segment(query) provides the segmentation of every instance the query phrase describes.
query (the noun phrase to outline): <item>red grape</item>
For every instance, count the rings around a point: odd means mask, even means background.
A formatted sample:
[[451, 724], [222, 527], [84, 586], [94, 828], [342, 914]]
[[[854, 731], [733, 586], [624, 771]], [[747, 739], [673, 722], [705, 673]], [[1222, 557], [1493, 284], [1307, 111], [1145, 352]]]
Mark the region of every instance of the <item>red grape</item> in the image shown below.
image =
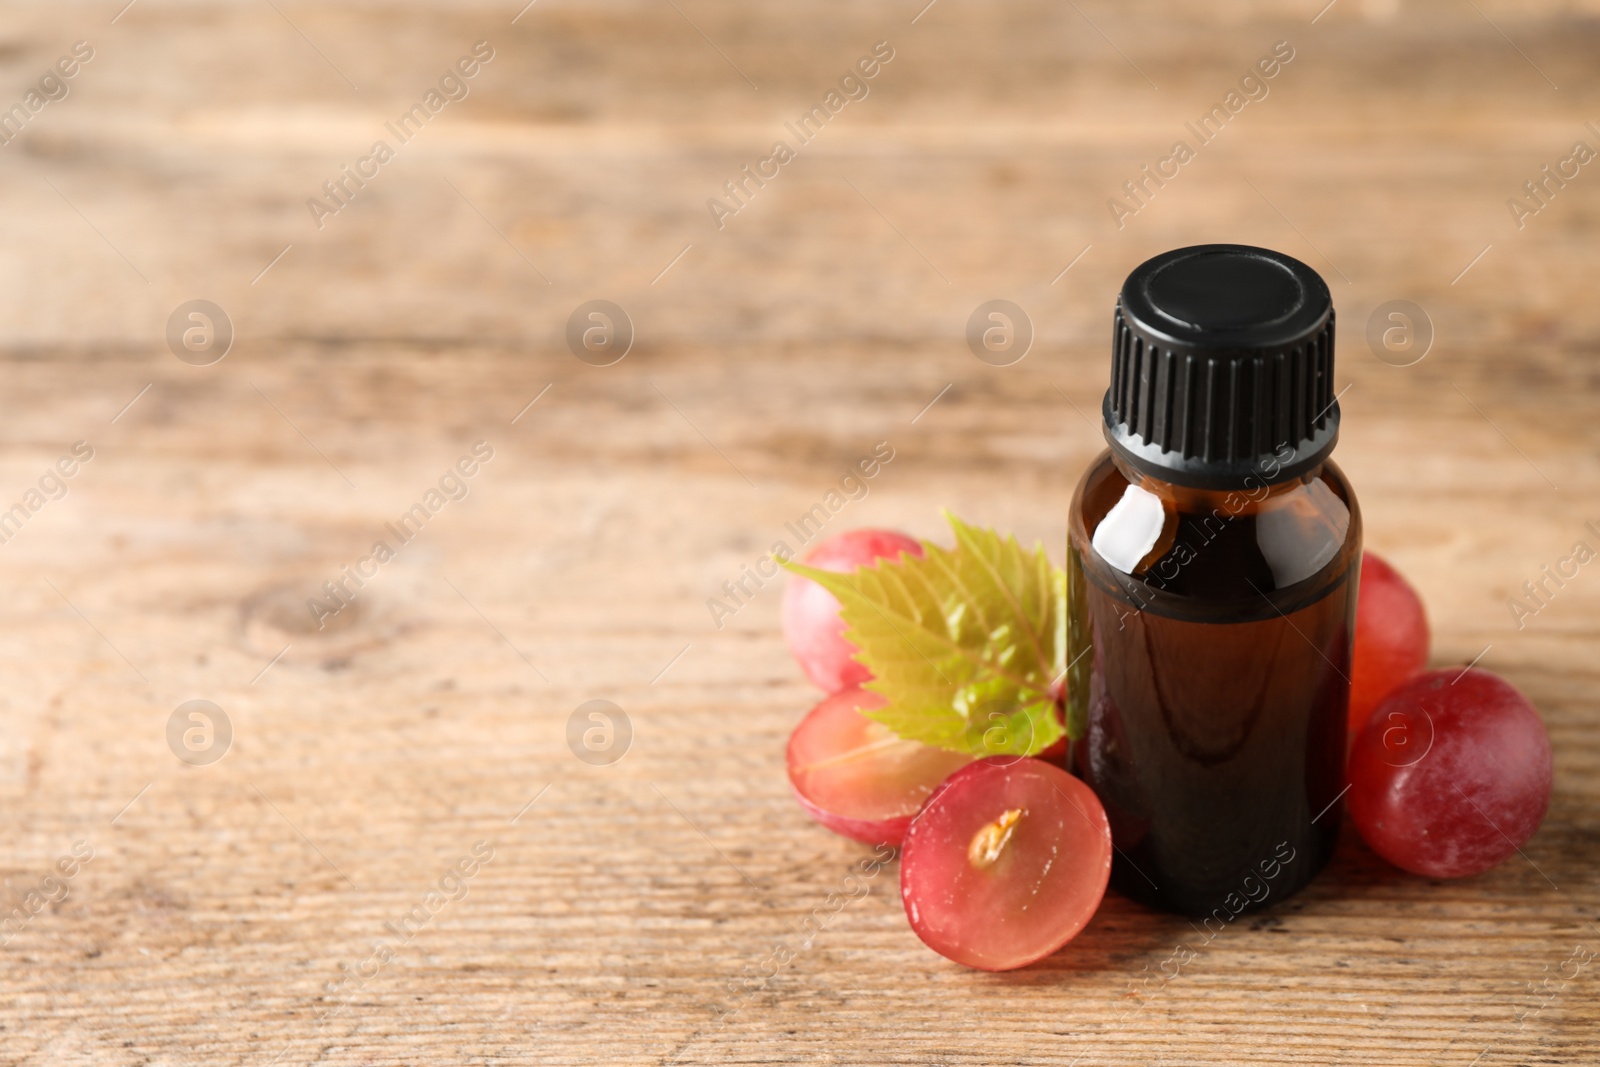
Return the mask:
[[[1064, 735], [1054, 743], [1042, 751], [1035, 753], [1037, 757], [1053, 763], [1070, 771], [1072, 767], [1072, 751], [1070, 739]], [[1064, 672], [1060, 677], [1051, 682], [1048, 690], [1055, 703], [1056, 720], [1065, 729], [1066, 677]]]
[[[861, 684], [873, 677], [868, 669], [853, 659], [856, 648], [841, 636], [845, 626], [840, 616], [840, 604], [834, 596], [813, 581], [793, 575], [784, 593], [781, 611], [782, 628], [788, 646], [810, 680], [829, 693]], [[819, 543], [798, 562], [820, 569], [847, 572], [885, 556], [898, 559], [903, 552], [919, 558], [924, 554], [920, 543], [898, 532], [876, 529], [851, 530]]]
[[1036, 759], [999, 756], [979, 760], [956, 772], [932, 795], [912, 822], [902, 846], [901, 891], [912, 928], [931, 949], [957, 962], [984, 970], [1008, 970], [1028, 965], [1059, 949], [1083, 928], [1095, 912], [1109, 880], [1112, 847], [1109, 827], [1100, 803], [1087, 785], [1054, 765]]
[[887, 702], [878, 694], [855, 688], [831, 695], [813, 709], [791, 735], [787, 751], [788, 772], [794, 792], [808, 814], [829, 829], [864, 843], [899, 846], [912, 818], [935, 788], [952, 773], [971, 761], [972, 757], [900, 738], [883, 725], [865, 717], [859, 710], [881, 707]]
[[1349, 767], [1349, 811], [1353, 822], [1371, 848], [1400, 868], [1429, 877], [1450, 878], [1481, 873], [1506, 859], [1535, 833], [1548, 807], [1552, 782], [1551, 746], [1533, 705], [1509, 683], [1485, 670], [1429, 672], [1402, 686], [1379, 705], [1352, 749]]
[[1363, 557], [1358, 598], [1349, 707], [1349, 737], [1358, 736], [1376, 706], [1393, 690], [1425, 670], [1429, 653], [1429, 629], [1424, 607], [1416, 591], [1391, 565], [1369, 551]]

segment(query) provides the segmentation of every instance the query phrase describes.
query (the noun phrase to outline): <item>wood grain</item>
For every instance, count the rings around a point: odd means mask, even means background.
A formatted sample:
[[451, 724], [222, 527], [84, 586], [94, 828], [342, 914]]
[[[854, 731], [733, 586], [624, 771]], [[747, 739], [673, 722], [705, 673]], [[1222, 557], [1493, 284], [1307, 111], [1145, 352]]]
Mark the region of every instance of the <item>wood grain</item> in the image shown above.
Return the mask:
[[[1600, 1061], [1595, 969], [1566, 962], [1600, 947], [1599, 577], [1586, 569], [1518, 630], [1506, 602], [1600, 520], [1600, 307], [1591, 297], [1600, 228], [1600, 171], [1586, 167], [1519, 231], [1504, 202], [1593, 131], [1600, 4], [1387, 2], [1019, 5], [616, 3], [263, 5], [113, 3], [8, 7], [0, 31], [0, 104], [19, 98], [78, 39], [96, 55], [0, 154], [0, 502], [9, 507], [80, 439], [95, 456], [0, 549], [8, 606], [0, 616], [4, 902], [21, 909], [80, 840], [94, 853], [2, 946], [0, 1062], [11, 1064], [1582, 1064]], [[1425, 592], [1440, 666], [1482, 659], [1531, 694], [1556, 748], [1556, 799], [1526, 854], [1479, 878], [1439, 885], [1393, 872], [1351, 836], [1309, 891], [1213, 937], [1113, 896], [1071, 948], [1020, 974], [972, 974], [926, 951], [905, 926], [891, 862], [862, 899], [832, 914], [825, 901], [867, 852], [812, 825], [788, 796], [781, 755], [788, 729], [815, 699], [782, 648], [772, 585], [718, 630], [704, 604], [880, 440], [896, 457], [832, 526], [884, 525], [941, 538], [940, 508], [1061, 548], [1068, 496], [1101, 441], [1089, 419], [1105, 386], [1109, 307], [1124, 273], [1157, 250], [1208, 239], [1270, 244], [1305, 259], [1331, 279], [1338, 307], [1345, 430], [1338, 457], [1359, 491], [1369, 538]], [[877, 78], [720, 230], [704, 204], [881, 39], [896, 50]], [[496, 53], [478, 77], [320, 230], [305, 204], [480, 40]], [[1281, 39], [1296, 57], [1120, 231], [1105, 204]], [[327, 627], [317, 630], [303, 603], [357, 560], [479, 440], [495, 454]], [[1003, 369], [975, 360], [962, 336], [975, 305], [999, 296], [1025, 306], [1037, 333], [1026, 359]], [[596, 297], [622, 304], [637, 331], [631, 352], [608, 368], [580, 363], [563, 340], [572, 309]], [[197, 297], [221, 304], [237, 331], [226, 359], [202, 368], [176, 360], [163, 336], [174, 307]], [[1363, 338], [1372, 310], [1393, 298], [1421, 304], [1437, 332], [1428, 357], [1408, 368], [1380, 362]], [[235, 736], [220, 762], [185, 766], [166, 743], [172, 710], [197, 697], [224, 708]], [[609, 767], [580, 763], [566, 744], [573, 709], [600, 697], [627, 710], [632, 748]], [[429, 895], [476, 846], [493, 857], [445, 883], [450, 900], [429, 912]], [[1172, 980], [1152, 979], [1181, 943], [1198, 951]]]

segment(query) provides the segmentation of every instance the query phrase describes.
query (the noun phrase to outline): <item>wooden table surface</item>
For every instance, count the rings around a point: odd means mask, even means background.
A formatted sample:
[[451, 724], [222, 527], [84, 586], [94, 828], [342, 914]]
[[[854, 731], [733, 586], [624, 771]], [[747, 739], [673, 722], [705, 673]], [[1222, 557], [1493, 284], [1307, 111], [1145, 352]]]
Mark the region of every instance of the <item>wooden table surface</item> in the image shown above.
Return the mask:
[[[0, 547], [4, 922], [0, 1062], [46, 1064], [1592, 1064], [1600, 1060], [1599, 563], [1519, 620], [1507, 602], [1582, 541], [1599, 546], [1600, 165], [1574, 163], [1533, 202], [1522, 185], [1600, 141], [1600, 4], [1369, 0], [1238, 3], [713, 3], [707, 0], [312, 5], [100, 1], [7, 6], [0, 24], [0, 106], [21, 103], [24, 129], [0, 150], [0, 504], [27, 519]], [[1360, 493], [1368, 536], [1426, 595], [1440, 667], [1478, 659], [1532, 696], [1555, 744], [1555, 800], [1525, 854], [1482, 876], [1444, 885], [1396, 873], [1346, 831], [1338, 857], [1309, 890], [1202, 943], [1188, 923], [1111, 897], [1069, 949], [1017, 974], [975, 974], [933, 955], [906, 927], [891, 862], [845, 907], [827, 904], [870, 851], [819, 829], [791, 801], [782, 763], [786, 733], [816, 698], [782, 646], [774, 582], [717, 627], [707, 606], [880, 441], [895, 457], [827, 529], [879, 524], [944, 539], [941, 507], [1062, 553], [1069, 492], [1102, 441], [1090, 419], [1107, 380], [1110, 304], [1125, 272], [1158, 250], [1216, 239], [1274, 246], [1328, 277], [1341, 320], [1342, 464]], [[1035, 332], [1026, 358], [1004, 367], [977, 360], [963, 337], [969, 315], [990, 298], [1017, 302]], [[596, 298], [622, 306], [635, 334], [624, 359], [596, 367], [568, 350], [568, 317]], [[579, 761], [567, 739], [576, 708], [598, 698], [624, 708], [632, 736], [610, 764]], [[1424, 309], [1432, 345], [1415, 364], [1365, 339], [1375, 309], [1396, 299]], [[787, 131], [881, 40], [894, 55], [808, 144]], [[1282, 40], [1292, 55], [1208, 144], [1187, 132]], [[783, 139], [795, 152], [719, 229], [706, 202]], [[1119, 225], [1107, 203], [1182, 138], [1195, 155]], [[234, 339], [217, 363], [221, 333], [169, 348], [168, 318], [192, 299], [221, 307]], [[320, 630], [305, 603], [350, 566], [372, 576]], [[388, 529], [443, 481], [437, 512], [409, 542]], [[426, 95], [478, 41], [485, 61], [426, 110]], [[345, 167], [370, 175], [336, 212], [323, 190]], [[420, 101], [429, 121], [404, 143], [386, 127]], [[59, 83], [45, 77], [79, 40], [93, 55]], [[210, 740], [180, 704], [214, 702]], [[1182, 944], [1197, 954], [1172, 978], [1161, 971]]]

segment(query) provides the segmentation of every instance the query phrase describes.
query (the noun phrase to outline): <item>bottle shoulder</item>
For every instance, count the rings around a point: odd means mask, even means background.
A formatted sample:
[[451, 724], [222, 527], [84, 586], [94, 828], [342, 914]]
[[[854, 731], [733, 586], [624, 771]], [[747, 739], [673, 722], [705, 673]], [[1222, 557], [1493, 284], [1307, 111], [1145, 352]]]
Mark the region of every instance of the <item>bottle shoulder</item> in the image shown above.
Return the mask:
[[1087, 469], [1074, 495], [1069, 522], [1069, 538], [1075, 571], [1111, 592], [1161, 612], [1180, 615], [1221, 613], [1253, 618], [1265, 607], [1284, 612], [1314, 601], [1342, 582], [1360, 554], [1361, 518], [1355, 495], [1344, 473], [1331, 460], [1296, 478], [1275, 484], [1257, 478], [1234, 490], [1194, 490], [1147, 478], [1118, 464], [1108, 449]]

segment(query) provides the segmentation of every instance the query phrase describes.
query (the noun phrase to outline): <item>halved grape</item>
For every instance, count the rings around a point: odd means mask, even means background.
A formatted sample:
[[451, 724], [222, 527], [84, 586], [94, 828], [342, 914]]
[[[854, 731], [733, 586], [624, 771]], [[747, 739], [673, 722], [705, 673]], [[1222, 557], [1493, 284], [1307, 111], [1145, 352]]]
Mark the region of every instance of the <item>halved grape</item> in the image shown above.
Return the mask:
[[[791, 575], [782, 599], [781, 622], [786, 642], [804, 672], [816, 685], [830, 693], [864, 683], [872, 677], [871, 672], [853, 658], [857, 649], [842, 636], [845, 625], [840, 617], [841, 605], [833, 595], [810, 579]], [[878, 529], [858, 529], [845, 532], [819, 543], [798, 562], [827, 571], [849, 572], [885, 557], [897, 560], [903, 552], [919, 558], [924, 554], [920, 543], [898, 532]]]
[[901, 885], [903, 903], [913, 929], [930, 948], [952, 960], [974, 968], [997, 971], [1026, 966], [1061, 948], [1089, 922], [1104, 894], [1110, 873], [1112, 846], [1109, 826], [1100, 802], [1086, 784], [1057, 767], [1037, 759], [1000, 756], [979, 760], [950, 776], [913, 819], [902, 846]]
[[1548, 807], [1552, 784], [1552, 756], [1546, 732], [1532, 704], [1509, 683], [1487, 671], [1450, 669], [1427, 673], [1402, 686], [1379, 705], [1353, 747], [1350, 758], [1348, 811], [1362, 836], [1372, 849], [1400, 868], [1429, 877], [1452, 878], [1481, 873], [1509, 857], [1535, 833]]
[[788, 774], [796, 797], [811, 817], [831, 830], [864, 843], [899, 846], [913, 816], [941, 782], [972, 760], [971, 756], [943, 750], [898, 737], [885, 726], [865, 717], [859, 710], [884, 706], [886, 699], [870, 691], [854, 688], [831, 695], [814, 708], [792, 733], [787, 750]]
[[1351, 677], [1348, 729], [1351, 739], [1359, 735], [1375, 707], [1395, 689], [1427, 669], [1430, 638], [1425, 610], [1418, 594], [1394, 568], [1373, 553], [1366, 552], [1361, 566]]

